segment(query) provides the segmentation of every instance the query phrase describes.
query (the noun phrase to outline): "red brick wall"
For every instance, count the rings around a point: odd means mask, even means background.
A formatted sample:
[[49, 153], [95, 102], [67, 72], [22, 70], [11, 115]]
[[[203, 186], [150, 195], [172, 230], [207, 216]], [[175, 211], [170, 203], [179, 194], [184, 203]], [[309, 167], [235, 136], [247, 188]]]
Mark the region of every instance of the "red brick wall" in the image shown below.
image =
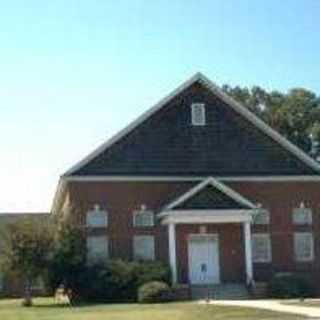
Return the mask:
[[[252, 232], [270, 232], [271, 236], [272, 250], [272, 263], [268, 264], [255, 264], [254, 267], [255, 278], [263, 280], [270, 277], [273, 272], [299, 271], [304, 273], [315, 279], [319, 279], [320, 256], [320, 183], [312, 182], [301, 182], [273, 183], [269, 182], [261, 183], [229, 183], [229, 185], [244, 196], [262, 204], [262, 206], [270, 210], [270, 226], [253, 226]], [[314, 239], [315, 260], [312, 262], [294, 262], [293, 237], [294, 231], [312, 231]], [[292, 211], [294, 207], [298, 207], [302, 201], [313, 210], [313, 222], [311, 226], [295, 226], [292, 222]]]
[[[267, 280], [273, 272], [284, 271], [303, 271], [319, 280], [320, 252], [320, 184], [315, 182], [231, 182], [227, 184], [252, 201], [261, 203], [264, 208], [270, 209], [271, 221], [270, 226], [253, 226], [253, 232], [270, 232], [272, 244], [272, 264], [254, 264], [255, 279], [260, 280]], [[153, 228], [133, 228], [132, 223], [132, 212], [143, 204], [157, 212], [165, 204], [193, 186], [195, 182], [190, 183], [162, 182], [72, 182], [69, 187], [71, 203], [78, 208], [80, 221], [85, 218], [85, 212], [96, 203], [101, 205], [108, 209], [109, 215], [109, 225], [107, 231], [111, 244], [111, 256], [132, 259], [132, 238], [134, 234], [156, 234], [156, 258], [167, 262], [168, 256], [167, 228], [158, 224]], [[215, 232], [219, 234], [220, 244], [221, 279], [225, 281], [241, 281], [244, 277], [244, 258], [241, 225], [230, 224], [208, 226], [208, 232]], [[295, 263], [293, 256], [293, 232], [304, 229], [313, 230], [315, 245], [315, 261], [310, 263]], [[182, 225], [177, 227], [177, 247], [179, 276], [181, 281], [188, 281], [187, 240], [188, 234], [198, 232], [200, 226]], [[299, 205], [302, 201], [313, 209], [313, 225], [309, 227], [297, 227], [292, 225], [292, 209]]]
[[109, 221], [107, 231], [111, 246], [110, 251], [111, 257], [118, 257], [128, 259], [132, 259], [132, 237], [136, 234], [153, 234], [156, 236], [155, 243], [155, 253], [157, 258], [163, 261], [167, 261], [168, 253], [168, 246], [167, 227], [156, 223], [156, 227], [140, 228], [133, 227], [133, 211], [139, 209], [143, 203], [149, 208], [156, 210], [165, 204], [169, 196], [173, 199], [183, 192], [188, 190], [193, 185], [190, 183], [177, 184], [171, 183], [133, 183], [110, 182], [108, 183], [72, 183], [70, 186], [70, 200], [73, 206], [76, 206], [80, 221], [84, 224], [85, 218], [85, 214], [96, 202], [107, 209], [109, 214]]

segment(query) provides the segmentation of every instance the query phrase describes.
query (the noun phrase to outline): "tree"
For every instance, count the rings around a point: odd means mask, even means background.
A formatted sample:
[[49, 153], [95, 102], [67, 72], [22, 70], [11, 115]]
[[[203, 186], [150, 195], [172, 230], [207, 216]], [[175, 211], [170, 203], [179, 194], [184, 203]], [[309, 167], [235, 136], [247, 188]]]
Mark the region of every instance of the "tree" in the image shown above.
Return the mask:
[[282, 93], [278, 91], [273, 91], [269, 92], [257, 86], [255, 86], [250, 89], [246, 87], [242, 88], [238, 86], [234, 87], [224, 85], [221, 89], [253, 112], [285, 137], [315, 158], [319, 157], [319, 152], [318, 147], [320, 140], [320, 98], [314, 93], [308, 90], [301, 88], [295, 88], [286, 93]]
[[53, 236], [52, 228], [48, 221], [38, 220], [31, 218], [22, 218], [13, 223], [9, 224], [6, 232], [4, 236], [4, 245], [2, 266], [6, 272], [11, 273], [23, 279], [25, 285], [23, 305], [28, 306], [32, 306], [32, 291], [31, 293], [32, 284], [38, 277], [44, 275], [47, 269], [51, 256], [51, 251]]
[[[78, 288], [83, 277], [81, 276], [84, 274], [86, 266], [86, 248], [85, 233], [83, 227], [76, 221], [77, 213], [71, 208], [67, 208], [68, 213], [65, 215], [70, 218], [57, 223], [55, 230], [52, 252], [52, 258], [49, 266], [48, 275], [48, 282], [51, 290], [56, 290], [61, 285], [63, 285], [66, 294], [68, 294], [70, 301], [76, 297]], [[73, 295], [69, 295], [70, 291]]]

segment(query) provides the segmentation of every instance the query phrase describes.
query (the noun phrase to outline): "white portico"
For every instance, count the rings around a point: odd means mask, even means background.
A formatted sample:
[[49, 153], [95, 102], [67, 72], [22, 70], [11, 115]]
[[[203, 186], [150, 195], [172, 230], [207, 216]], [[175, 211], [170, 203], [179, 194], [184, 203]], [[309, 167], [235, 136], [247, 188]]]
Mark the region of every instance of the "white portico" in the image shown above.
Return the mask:
[[247, 284], [253, 283], [253, 273], [251, 247], [251, 223], [253, 215], [258, 211], [259, 207], [243, 197], [238, 193], [211, 177], [210, 177], [194, 187], [166, 206], [159, 216], [162, 220], [162, 223], [168, 226], [169, 258], [172, 274], [173, 283], [178, 283], [177, 264], [177, 250], [176, 227], [179, 225], [198, 225], [200, 232], [188, 235], [188, 263], [189, 283], [200, 284], [212, 284], [220, 282], [220, 243], [218, 234], [207, 232], [203, 226], [213, 224], [242, 224], [245, 270], [246, 274], [245, 276]]

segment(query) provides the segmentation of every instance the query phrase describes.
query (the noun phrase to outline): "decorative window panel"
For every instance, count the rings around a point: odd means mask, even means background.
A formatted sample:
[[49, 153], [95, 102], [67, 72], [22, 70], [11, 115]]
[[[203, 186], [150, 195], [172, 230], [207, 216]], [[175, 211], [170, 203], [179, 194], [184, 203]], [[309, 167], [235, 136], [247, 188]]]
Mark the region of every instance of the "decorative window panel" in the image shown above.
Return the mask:
[[258, 213], [254, 216], [253, 220], [253, 224], [263, 224], [261, 225], [269, 224], [270, 222], [270, 212], [268, 210], [264, 209], [260, 209]]
[[205, 104], [201, 103], [193, 103], [191, 106], [191, 111], [192, 125], [198, 126], [202, 126], [206, 124], [206, 117], [205, 108]]
[[312, 224], [312, 210], [309, 208], [295, 208], [293, 211], [293, 223], [297, 225], [308, 225]]
[[133, 217], [134, 221], [133, 222], [134, 226], [139, 227], [147, 227], [154, 226], [154, 215], [153, 211], [149, 210], [143, 210], [139, 211], [135, 211]]
[[134, 259], [137, 260], [154, 260], [155, 258], [155, 243], [154, 236], [146, 235], [135, 235], [133, 239], [133, 243]]
[[309, 232], [296, 232], [298, 233], [294, 233], [294, 252], [295, 260], [298, 261], [304, 262], [305, 261], [312, 261], [314, 257], [314, 251], [313, 234]]
[[93, 210], [88, 211], [86, 217], [86, 225], [89, 227], [107, 227], [108, 223], [108, 215], [107, 211], [103, 210], [101, 210], [97, 205], [96, 208]]
[[264, 234], [261, 233], [257, 234], [253, 234], [252, 237], [252, 256], [253, 262], [260, 263], [258, 262], [265, 263], [271, 262], [272, 258], [271, 247], [271, 242], [270, 235], [268, 234]]
[[105, 261], [107, 258], [108, 260], [109, 252], [109, 245], [107, 236], [88, 236], [87, 239], [87, 260], [89, 263], [93, 263]]

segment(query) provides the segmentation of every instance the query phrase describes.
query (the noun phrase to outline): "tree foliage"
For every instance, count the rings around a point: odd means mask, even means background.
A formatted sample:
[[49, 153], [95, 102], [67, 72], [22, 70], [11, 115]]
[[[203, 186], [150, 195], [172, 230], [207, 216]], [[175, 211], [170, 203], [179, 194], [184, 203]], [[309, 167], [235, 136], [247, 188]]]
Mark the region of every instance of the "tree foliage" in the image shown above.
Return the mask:
[[83, 229], [77, 224], [70, 221], [64, 221], [56, 225], [51, 262], [49, 266], [48, 279], [49, 288], [53, 291], [62, 284], [66, 292], [77, 292], [76, 288], [78, 287], [86, 267], [86, 254], [85, 235]]
[[9, 224], [4, 235], [4, 242], [1, 264], [5, 272], [13, 274], [23, 280], [25, 284], [25, 305], [32, 305], [31, 292], [32, 283], [45, 274], [51, 258], [51, 253], [53, 234], [52, 226], [47, 222], [33, 218], [22, 218], [13, 223]]
[[319, 156], [319, 151], [317, 147], [320, 140], [320, 99], [314, 92], [301, 88], [295, 88], [285, 93], [277, 91], [267, 91], [260, 87], [256, 86], [251, 88], [225, 85], [221, 87], [226, 93], [245, 106], [293, 143], [315, 157]]

